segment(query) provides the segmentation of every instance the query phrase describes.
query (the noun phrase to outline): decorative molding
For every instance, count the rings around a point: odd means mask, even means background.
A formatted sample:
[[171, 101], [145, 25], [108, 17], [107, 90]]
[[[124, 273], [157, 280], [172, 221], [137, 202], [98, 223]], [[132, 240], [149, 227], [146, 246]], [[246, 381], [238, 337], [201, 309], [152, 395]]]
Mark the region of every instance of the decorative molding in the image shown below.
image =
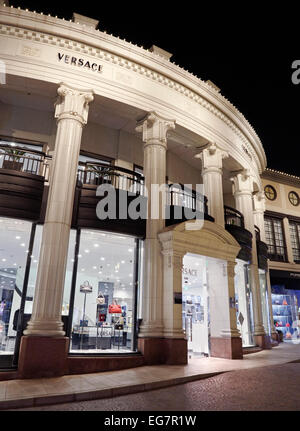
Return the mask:
[[266, 168], [266, 170], [262, 173], [261, 177], [262, 179], [266, 179], [281, 183], [286, 185], [295, 186], [299, 188], [300, 186], [300, 177], [272, 169], [268, 168]]
[[[111, 63], [140, 74], [152, 80], [160, 83], [170, 88], [192, 100], [200, 105], [227, 124], [241, 140], [244, 146], [241, 147], [251, 160], [254, 158], [261, 174], [261, 162], [249, 139], [234, 122], [224, 112], [202, 96], [194, 91], [170, 78], [143, 65], [99, 48], [93, 47], [77, 41], [54, 35], [8, 25], [0, 25], [0, 34], [5, 34], [11, 36], [58, 46], [61, 48], [68, 49], [92, 56]], [[86, 28], [82, 24], [68, 23], [75, 27], [83, 26], [86, 33], [97, 34], [99, 39], [99, 32], [102, 38], [104, 35], [108, 42], [122, 43], [122, 48], [129, 46], [131, 50], [138, 47], [138, 54], [157, 61], [159, 56], [159, 62], [181, 76], [208, 92], [220, 102], [226, 106], [253, 135], [257, 146], [262, 148], [261, 142], [254, 129], [246, 119], [231, 102], [218, 92], [214, 87], [187, 71], [172, 63], [168, 60], [159, 55], [112, 36], [91, 28]], [[56, 21], [64, 21], [56, 17]], [[262, 153], [265, 163], [265, 156], [263, 151]], [[35, 14], [35, 21], [39, 16]], [[25, 11], [29, 14], [33, 13]]]

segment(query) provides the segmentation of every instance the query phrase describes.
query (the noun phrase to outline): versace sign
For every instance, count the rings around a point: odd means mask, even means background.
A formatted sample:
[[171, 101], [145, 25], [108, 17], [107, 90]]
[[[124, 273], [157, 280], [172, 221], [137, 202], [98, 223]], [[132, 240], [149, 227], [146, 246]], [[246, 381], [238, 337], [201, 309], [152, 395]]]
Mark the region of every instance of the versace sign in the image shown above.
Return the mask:
[[101, 73], [102, 71], [103, 66], [97, 63], [91, 63], [90, 61], [79, 58], [61, 53], [58, 53], [58, 61], [60, 62], [64, 62], [64, 63], [79, 67], [82, 67], [86, 69], [92, 70], [92, 71]]

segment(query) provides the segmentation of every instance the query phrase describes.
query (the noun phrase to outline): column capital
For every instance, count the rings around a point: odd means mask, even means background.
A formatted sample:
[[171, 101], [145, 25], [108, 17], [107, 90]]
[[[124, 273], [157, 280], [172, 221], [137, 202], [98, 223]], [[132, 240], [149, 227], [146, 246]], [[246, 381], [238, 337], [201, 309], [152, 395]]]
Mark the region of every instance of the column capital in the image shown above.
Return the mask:
[[162, 144], [166, 145], [167, 141], [167, 134], [169, 130], [175, 129], [175, 125], [176, 121], [174, 120], [167, 119], [159, 115], [155, 112], [149, 112], [145, 117], [137, 122], [136, 131], [142, 134], [142, 138], [143, 142], [152, 144], [153, 143]]
[[222, 169], [223, 163], [223, 159], [229, 157], [229, 154], [225, 151], [221, 149], [214, 143], [209, 143], [203, 150], [201, 153], [195, 155], [194, 157], [197, 158], [201, 159], [202, 163], [202, 167], [204, 171], [221, 171]]
[[244, 169], [246, 170], [236, 171], [238, 172], [232, 172], [233, 176], [229, 179], [232, 181], [233, 185], [233, 194], [241, 194], [239, 195], [245, 194], [249, 195], [248, 194], [252, 196], [253, 190], [253, 178], [248, 169]]
[[235, 261], [227, 261], [227, 273], [228, 277], [234, 278], [236, 274], [236, 266], [237, 262]]
[[265, 211], [265, 196], [263, 191], [259, 191], [253, 195], [254, 208], [254, 212], [263, 214]]
[[64, 83], [61, 83], [57, 91], [58, 95], [58, 98], [55, 104], [55, 117], [59, 121], [63, 119], [72, 119], [80, 122], [82, 126], [86, 124], [88, 115], [89, 103], [93, 101], [93, 90], [84, 90], [76, 89]]

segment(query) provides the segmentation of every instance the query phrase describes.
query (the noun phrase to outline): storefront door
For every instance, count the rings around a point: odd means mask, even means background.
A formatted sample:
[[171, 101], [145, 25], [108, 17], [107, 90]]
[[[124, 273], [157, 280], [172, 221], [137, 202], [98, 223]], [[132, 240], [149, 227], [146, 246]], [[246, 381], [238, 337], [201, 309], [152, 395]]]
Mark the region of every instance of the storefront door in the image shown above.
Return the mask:
[[209, 356], [209, 303], [206, 268], [206, 257], [186, 255], [183, 260], [182, 281], [182, 290], [183, 294], [182, 309], [183, 328], [185, 331], [188, 342], [188, 351], [190, 356]]

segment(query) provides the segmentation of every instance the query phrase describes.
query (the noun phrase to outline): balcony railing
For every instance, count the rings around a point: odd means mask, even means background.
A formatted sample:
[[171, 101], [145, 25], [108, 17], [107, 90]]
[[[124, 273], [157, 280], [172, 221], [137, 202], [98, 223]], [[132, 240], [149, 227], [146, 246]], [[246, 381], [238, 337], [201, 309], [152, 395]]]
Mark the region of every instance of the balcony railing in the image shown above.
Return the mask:
[[22, 147], [0, 144], [0, 168], [10, 170], [42, 176], [48, 179], [49, 164], [51, 157], [42, 152], [29, 149]]
[[184, 188], [183, 184], [170, 184], [168, 194], [167, 204], [171, 206], [178, 206], [190, 209], [194, 211], [197, 211], [204, 214], [208, 214], [207, 197], [196, 191], [188, 188]]
[[79, 185], [94, 185], [98, 186], [104, 184], [112, 184], [117, 189], [126, 191], [130, 191], [136, 194], [144, 195], [144, 178], [141, 174], [124, 168], [103, 163], [94, 163], [88, 162], [79, 164], [78, 171], [78, 176], [77, 176]]
[[238, 226], [244, 228], [244, 217], [242, 213], [235, 209], [227, 206], [224, 206], [224, 212], [225, 224]]

